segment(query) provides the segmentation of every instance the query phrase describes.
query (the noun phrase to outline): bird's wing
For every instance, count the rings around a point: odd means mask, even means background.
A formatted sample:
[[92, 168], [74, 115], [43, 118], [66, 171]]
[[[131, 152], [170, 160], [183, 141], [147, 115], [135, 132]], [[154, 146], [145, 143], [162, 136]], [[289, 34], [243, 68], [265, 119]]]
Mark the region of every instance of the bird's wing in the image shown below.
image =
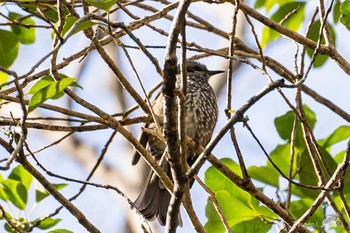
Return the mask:
[[[140, 142], [142, 146], [146, 148], [148, 141], [148, 134], [146, 133], [142, 130], [139, 135], [138, 137], [138, 141]], [[135, 152], [133, 156], [132, 163], [132, 165], [136, 165], [138, 162], [141, 156], [137, 150], [135, 150]], [[147, 128], [148, 126], [148, 124], [144, 124], [143, 128]]]

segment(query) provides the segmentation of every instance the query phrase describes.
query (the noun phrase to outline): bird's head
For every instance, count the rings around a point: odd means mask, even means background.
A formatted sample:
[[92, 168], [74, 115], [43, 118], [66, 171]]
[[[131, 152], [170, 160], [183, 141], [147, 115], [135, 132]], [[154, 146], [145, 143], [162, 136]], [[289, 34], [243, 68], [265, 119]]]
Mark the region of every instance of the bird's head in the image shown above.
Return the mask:
[[[197, 72], [202, 74], [208, 78], [214, 75], [219, 74], [224, 72], [226, 71], [220, 70], [208, 70], [206, 66], [198, 62], [194, 61], [190, 61], [188, 60], [186, 64], [187, 70], [188, 73], [192, 73]], [[178, 66], [178, 73], [180, 73], [180, 66]]]

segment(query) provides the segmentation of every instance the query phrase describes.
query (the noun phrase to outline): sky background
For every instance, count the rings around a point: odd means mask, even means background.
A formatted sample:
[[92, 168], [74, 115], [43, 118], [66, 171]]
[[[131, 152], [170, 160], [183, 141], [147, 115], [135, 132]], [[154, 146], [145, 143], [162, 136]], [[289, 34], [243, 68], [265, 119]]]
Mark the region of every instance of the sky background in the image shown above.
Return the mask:
[[[75, 203], [102, 232], [116, 232], [123, 227], [123, 214], [128, 204], [114, 192], [96, 188], [88, 187]], [[109, 113], [114, 113], [120, 111], [115, 103], [115, 96], [112, 89], [116, 81], [111, 75], [109, 69], [101, 60], [96, 52], [92, 52], [87, 61], [86, 67], [80, 75], [78, 82], [84, 89], [77, 89], [78, 95]], [[289, 109], [287, 105], [276, 91], [266, 96], [251, 108], [247, 113], [250, 125], [265, 148], [269, 152], [284, 141], [280, 139], [274, 126], [274, 118], [285, 114]], [[350, 78], [330, 59], [322, 68], [312, 70], [305, 84], [333, 102], [346, 111], [350, 112]], [[266, 80], [259, 72], [246, 65], [242, 64], [234, 74], [232, 104], [234, 109], [238, 109], [251, 97], [266, 85]], [[60, 148], [50, 148], [39, 156], [40, 161], [50, 171], [83, 180], [89, 172]], [[10, 69], [17, 71], [19, 75], [26, 73], [39, 59], [51, 50], [51, 33], [47, 30], [37, 30], [37, 40], [35, 44], [27, 46], [21, 45], [19, 56], [16, 62]], [[191, 11], [226, 31], [230, 31], [233, 8], [229, 5], [224, 6], [204, 3], [196, 3], [190, 6]], [[304, 94], [303, 99], [317, 115], [315, 134], [318, 139], [324, 138], [341, 125], [348, 123]], [[123, 138], [118, 134], [106, 156], [106, 162], [117, 168], [132, 179], [136, 168], [131, 166], [131, 159], [130, 148]], [[246, 129], [240, 123], [236, 125], [237, 135], [247, 166], [253, 165], [257, 166], [266, 164], [266, 158]], [[294, 65], [293, 60], [296, 47], [290, 40], [283, 38], [272, 43], [264, 50], [265, 54], [279, 61], [292, 70]], [[129, 50], [139, 72], [147, 90], [161, 80], [154, 68], [140, 51]], [[207, 46], [215, 49], [227, 46], [228, 42], [216, 36], [210, 36], [197, 30], [189, 29], [187, 33], [187, 41], [194, 41], [203, 46]], [[98, 132], [80, 133], [79, 138], [100, 151], [111, 134], [111, 129]], [[30, 130], [28, 139], [35, 150], [47, 145], [63, 134], [51, 133], [42, 134], [34, 130]], [[347, 60], [350, 56], [350, 49], [348, 43], [350, 35], [343, 25], [339, 24], [335, 27], [338, 37], [336, 41], [338, 50]], [[207, 195], [196, 183], [191, 191], [194, 200], [194, 207], [199, 213], [200, 220], [204, 224], [206, 220], [204, 209], [207, 199]], [[90, 43], [81, 35], [76, 35], [62, 47], [59, 60], [68, 55], [78, 51]], [[228, 157], [236, 159], [230, 139], [227, 134], [214, 150], [213, 154], [220, 158]], [[31, 211], [27, 211], [33, 218], [50, 213], [59, 205], [54, 199], [48, 198]], [[56, 228], [66, 228], [75, 232], [86, 232], [67, 211], [63, 210], [58, 217], [65, 219]], [[166, 45], [166, 38], [160, 36], [156, 38], [146, 28], [133, 32], [144, 40], [144, 44], [151, 45]], [[214, 135], [226, 122], [224, 113], [225, 105], [225, 88], [218, 97], [219, 102], [220, 116]], [[224, 59], [216, 57], [200, 60], [210, 69], [221, 69], [228, 63]], [[122, 54], [119, 61], [123, 68], [124, 73], [140, 92], [140, 88], [125, 58]], [[78, 62], [74, 62], [61, 72], [71, 77], [76, 77], [79, 66]], [[21, 110], [12, 104], [2, 108], [1, 115], [6, 115], [11, 110], [15, 115], [20, 116]], [[72, 196], [79, 189], [80, 185], [71, 184], [61, 192], [67, 197]], [[184, 227], [177, 232], [191, 232], [191, 226], [183, 210]], [[245, 34], [244, 41], [250, 46], [255, 48], [250, 31], [247, 27]], [[151, 50], [153, 55], [162, 61], [164, 56], [164, 49]], [[163, 23], [157, 22], [153, 24], [169, 32], [170, 22]], [[284, 93], [294, 102], [295, 90], [283, 89]], [[18, 7], [0, 7], [0, 11], [5, 14], [9, 11], [18, 11]], [[49, 68], [49, 60], [46, 60], [37, 70], [43, 70]], [[204, 178], [204, 172], [209, 165], [206, 163], [199, 173], [199, 177]], [[257, 34], [261, 35], [262, 26], [255, 22]], [[333, 149], [339, 151], [345, 149], [344, 142]], [[128, 108], [133, 105], [130, 96], [126, 95]], [[131, 127], [134, 133], [138, 134], [140, 125]], [[123, 37], [123, 42], [127, 44], [133, 44], [128, 37]], [[129, 21], [125, 16], [119, 15], [117, 20]], [[64, 99], [48, 103], [64, 104]], [[65, 181], [49, 178], [54, 183], [60, 183]], [[271, 78], [276, 79], [280, 78], [270, 71]], [[141, 10], [133, 13], [147, 14]], [[133, 116], [143, 114], [138, 110]], [[73, 105], [73, 109], [82, 109], [78, 106]], [[99, 183], [104, 181], [95, 179], [93, 181]], [[130, 198], [134, 199], [136, 194], [132, 193]], [[266, 188], [273, 195], [274, 190]], [[218, 76], [214, 78], [226, 78], [223, 76]], [[126, 194], [129, 190], [123, 190]], [[302, 29], [307, 26], [303, 24]]]

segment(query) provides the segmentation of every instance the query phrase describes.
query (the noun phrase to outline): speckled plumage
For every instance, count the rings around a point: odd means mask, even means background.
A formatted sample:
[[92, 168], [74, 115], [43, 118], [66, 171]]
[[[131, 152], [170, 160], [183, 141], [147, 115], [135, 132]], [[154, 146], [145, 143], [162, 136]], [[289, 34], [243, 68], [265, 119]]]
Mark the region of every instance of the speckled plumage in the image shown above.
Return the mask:
[[[206, 67], [200, 63], [187, 61], [187, 86], [185, 106], [186, 106], [185, 129], [185, 134], [202, 146], [206, 146], [212, 136], [215, 125], [217, 121], [218, 113], [217, 99], [212, 88], [208, 82], [209, 77], [224, 71], [208, 71]], [[164, 187], [158, 177], [151, 179], [153, 172], [151, 171], [145, 184], [139, 196], [134, 203], [136, 207], [148, 220], [158, 219], [161, 225], [165, 225], [166, 219], [166, 215], [171, 196], [169, 192]], [[156, 160], [160, 160], [165, 150], [165, 145], [156, 137], [142, 132], [139, 139], [144, 146], [148, 145], [149, 149]], [[163, 96], [159, 95], [154, 102], [152, 107], [155, 114], [162, 119], [163, 116]], [[193, 149], [188, 148], [187, 155], [187, 161], [189, 165], [192, 165], [198, 155]], [[166, 161], [162, 166], [171, 179], [170, 166]], [[141, 156], [136, 151], [132, 163], [136, 164]], [[152, 123], [144, 127], [156, 130], [156, 124]], [[181, 86], [177, 82], [177, 87]], [[161, 119], [159, 124], [163, 124]], [[181, 223], [181, 218], [179, 222]]]

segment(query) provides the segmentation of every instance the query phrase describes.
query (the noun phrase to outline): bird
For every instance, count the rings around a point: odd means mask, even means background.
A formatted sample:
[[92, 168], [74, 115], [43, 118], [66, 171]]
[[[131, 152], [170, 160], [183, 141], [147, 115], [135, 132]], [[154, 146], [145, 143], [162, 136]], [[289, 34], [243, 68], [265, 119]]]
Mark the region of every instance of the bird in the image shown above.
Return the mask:
[[[206, 66], [198, 62], [186, 60], [187, 74], [187, 88], [185, 92], [185, 134], [193, 140], [199, 145], [205, 147], [211, 138], [218, 118], [218, 108], [217, 99], [213, 90], [208, 81], [211, 76], [225, 72], [221, 70], [208, 70]], [[160, 180], [154, 173], [152, 169], [150, 169], [147, 179], [138, 197], [133, 203], [136, 208], [147, 220], [151, 221], [157, 218], [160, 225], [164, 226], [166, 223], [167, 210], [170, 202], [171, 196], [169, 192], [164, 186]], [[155, 136], [142, 131], [141, 132], [138, 139], [141, 144], [148, 149], [156, 161], [160, 161], [167, 146]], [[152, 104], [152, 108], [156, 116], [159, 120], [159, 124], [162, 128], [163, 122], [163, 107], [164, 99], [162, 95], [158, 95]], [[185, 154], [188, 165], [191, 166], [199, 155], [194, 148], [188, 148]], [[166, 160], [162, 162], [161, 166], [171, 180], [171, 173], [169, 164]], [[132, 165], [136, 165], [141, 156], [136, 150], [132, 160]], [[143, 127], [157, 131], [157, 127], [155, 123], [148, 123]], [[177, 87], [180, 87], [180, 70], [178, 65], [177, 80]], [[179, 214], [178, 224], [182, 227], [182, 221]], [[189, 184], [192, 186], [194, 180], [192, 179]]]

